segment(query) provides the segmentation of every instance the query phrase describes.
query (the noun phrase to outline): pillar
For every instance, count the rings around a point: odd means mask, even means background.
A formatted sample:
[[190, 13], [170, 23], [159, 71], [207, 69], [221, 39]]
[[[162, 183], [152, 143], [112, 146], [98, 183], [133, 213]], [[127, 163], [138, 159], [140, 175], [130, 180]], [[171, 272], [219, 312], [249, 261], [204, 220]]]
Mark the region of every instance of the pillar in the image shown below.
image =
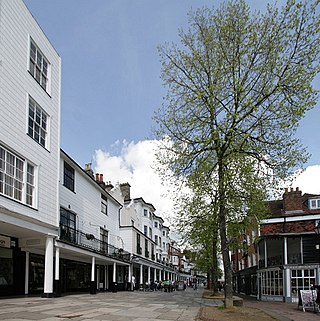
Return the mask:
[[114, 262], [113, 265], [113, 279], [112, 292], [117, 292], [117, 285], [116, 278], [117, 272], [116, 267], [117, 269], [116, 262]]
[[42, 296], [43, 297], [53, 297], [53, 256], [54, 240], [54, 236], [52, 235], [47, 235], [46, 241], [45, 254], [45, 263], [44, 284], [44, 292]]
[[96, 290], [95, 275], [95, 257], [92, 257], [91, 275], [90, 290], [90, 294], [96, 294]]
[[144, 284], [143, 275], [143, 266], [144, 265], [140, 264], [140, 286], [142, 284], [143, 285]]
[[151, 278], [151, 268], [152, 267], [148, 266], [148, 280], [147, 281], [150, 286]]
[[60, 257], [60, 248], [57, 247], [55, 253], [55, 288], [55, 296], [60, 297], [61, 295], [60, 279], [59, 275]]
[[132, 291], [133, 289], [132, 278], [133, 264], [130, 264], [128, 268], [128, 281], [127, 279], [128, 284], [126, 286], [127, 288], [125, 289], [130, 290]]
[[29, 289], [29, 254], [31, 253], [27, 252], [26, 253], [25, 271], [25, 293], [27, 296]]

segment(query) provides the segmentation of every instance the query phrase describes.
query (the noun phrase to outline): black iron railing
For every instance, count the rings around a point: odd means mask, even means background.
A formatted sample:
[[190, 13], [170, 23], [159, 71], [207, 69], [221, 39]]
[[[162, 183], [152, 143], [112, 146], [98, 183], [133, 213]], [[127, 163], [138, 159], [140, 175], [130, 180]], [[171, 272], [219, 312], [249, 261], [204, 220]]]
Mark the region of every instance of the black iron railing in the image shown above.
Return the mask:
[[131, 261], [130, 260], [130, 253], [107, 243], [98, 239], [92, 234], [85, 233], [81, 231], [62, 224], [60, 224], [60, 241], [82, 248], [86, 249], [93, 252], [112, 258], [127, 262]]

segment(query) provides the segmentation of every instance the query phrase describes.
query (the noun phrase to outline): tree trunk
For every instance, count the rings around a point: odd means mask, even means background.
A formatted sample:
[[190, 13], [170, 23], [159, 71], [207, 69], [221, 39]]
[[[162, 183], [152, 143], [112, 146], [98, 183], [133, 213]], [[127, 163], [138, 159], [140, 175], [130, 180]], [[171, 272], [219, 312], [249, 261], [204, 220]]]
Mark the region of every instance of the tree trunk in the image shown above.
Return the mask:
[[218, 267], [217, 248], [217, 238], [215, 237], [213, 238], [212, 255], [212, 289], [214, 294], [217, 294], [218, 292]]
[[225, 308], [233, 307], [233, 294], [232, 275], [232, 271], [230, 258], [229, 253], [229, 247], [227, 233], [227, 216], [226, 203], [225, 178], [225, 170], [221, 157], [219, 163], [218, 175], [219, 201], [220, 201], [218, 219], [219, 217], [219, 226], [221, 245], [221, 249], [222, 253], [224, 270], [225, 280], [224, 292], [225, 296]]

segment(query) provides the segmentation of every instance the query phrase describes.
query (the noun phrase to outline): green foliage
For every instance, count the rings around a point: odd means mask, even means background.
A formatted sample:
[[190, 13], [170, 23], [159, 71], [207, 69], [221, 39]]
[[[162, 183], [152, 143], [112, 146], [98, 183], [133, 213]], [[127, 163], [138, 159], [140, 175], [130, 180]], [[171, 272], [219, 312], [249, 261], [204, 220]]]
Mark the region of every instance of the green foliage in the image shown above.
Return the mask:
[[186, 31], [180, 30], [180, 44], [167, 44], [158, 47], [163, 70], [161, 76], [167, 92], [163, 105], [154, 117], [158, 125], [156, 136], [165, 142], [158, 152], [158, 159], [163, 167], [162, 173], [166, 178], [168, 173], [178, 181], [182, 180], [191, 191], [191, 195], [184, 195], [177, 206], [179, 210], [180, 229], [190, 241], [209, 245], [210, 239], [219, 234], [226, 278], [226, 298], [232, 296], [232, 275], [228, 252], [234, 241], [247, 227], [257, 223], [266, 213], [263, 202], [273, 190], [277, 189], [281, 181], [293, 173], [295, 169], [302, 168], [309, 155], [295, 135], [300, 120], [317, 102], [318, 94], [311, 84], [319, 70], [319, 31], [320, 19], [315, 10], [319, 1], [299, 2], [289, 0], [281, 10], [275, 5], [269, 5], [265, 13], [252, 13], [244, 0], [227, 1], [217, 9], [202, 8], [190, 13], [189, 18], [190, 28]]

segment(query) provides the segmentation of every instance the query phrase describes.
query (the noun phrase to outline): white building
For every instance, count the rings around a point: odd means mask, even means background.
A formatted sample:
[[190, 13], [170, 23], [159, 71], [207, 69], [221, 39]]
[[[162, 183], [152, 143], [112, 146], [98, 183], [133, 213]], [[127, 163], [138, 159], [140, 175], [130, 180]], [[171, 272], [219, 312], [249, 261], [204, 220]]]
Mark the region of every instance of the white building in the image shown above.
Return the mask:
[[137, 285], [144, 286], [154, 281], [165, 280], [176, 281], [178, 271], [169, 263], [168, 256], [168, 247], [165, 245], [169, 243], [169, 228], [163, 225], [163, 219], [155, 215], [156, 210], [152, 204], [145, 202], [143, 197], [131, 199], [130, 194], [130, 184], [125, 183], [110, 190], [113, 195], [121, 195], [124, 205], [120, 213], [120, 233], [125, 245], [124, 249], [132, 254], [132, 265], [130, 275], [134, 274]]
[[98, 174], [94, 177], [89, 163], [86, 170], [78, 166], [65, 152], [61, 151], [60, 172], [60, 230], [59, 237], [56, 241], [56, 266], [60, 266], [55, 270], [61, 272], [56, 275], [57, 292], [64, 292], [90, 290], [91, 293], [95, 293], [96, 289], [103, 290], [114, 290], [114, 284], [117, 283], [117, 289], [125, 289], [127, 285], [130, 254], [123, 250], [124, 244], [119, 231], [119, 213], [122, 206], [114, 197], [110, 195], [103, 180], [103, 176]]
[[0, 111], [1, 115], [0, 130], [0, 294], [21, 294], [40, 291], [47, 295], [51, 295], [53, 291], [53, 243], [58, 234], [58, 185], [60, 142], [60, 93], [61, 59], [22, 1], [0, 0]]

